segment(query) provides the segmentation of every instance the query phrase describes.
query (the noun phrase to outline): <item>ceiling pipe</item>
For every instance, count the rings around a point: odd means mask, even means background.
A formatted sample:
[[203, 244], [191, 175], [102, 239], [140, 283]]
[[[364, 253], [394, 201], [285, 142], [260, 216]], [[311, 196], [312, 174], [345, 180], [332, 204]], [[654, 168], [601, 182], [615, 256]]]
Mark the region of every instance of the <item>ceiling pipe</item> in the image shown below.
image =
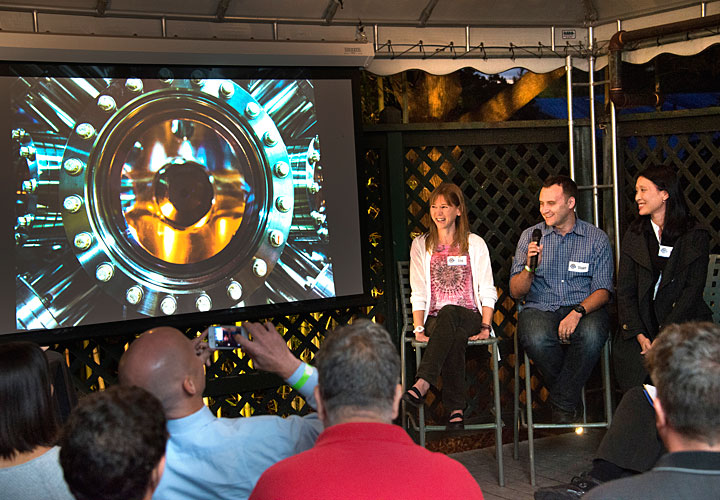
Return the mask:
[[632, 93], [625, 90], [623, 84], [622, 61], [622, 52], [626, 45], [630, 43], [681, 33], [707, 29], [720, 26], [720, 14], [709, 16], [630, 31], [620, 30], [611, 37], [608, 47], [608, 62], [610, 85], [610, 98], [617, 108], [642, 105], [657, 106], [663, 101], [658, 92]]

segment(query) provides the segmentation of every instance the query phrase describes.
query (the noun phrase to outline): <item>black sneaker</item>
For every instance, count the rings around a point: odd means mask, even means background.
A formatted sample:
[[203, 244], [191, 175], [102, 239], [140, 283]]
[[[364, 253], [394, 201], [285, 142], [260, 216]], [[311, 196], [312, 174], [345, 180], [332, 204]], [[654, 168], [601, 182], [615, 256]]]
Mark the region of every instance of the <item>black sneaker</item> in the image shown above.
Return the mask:
[[602, 483], [602, 482], [591, 476], [587, 473], [583, 473], [579, 476], [573, 477], [570, 483], [561, 485], [541, 488], [534, 493], [534, 500], [572, 500], [580, 498], [589, 490]]

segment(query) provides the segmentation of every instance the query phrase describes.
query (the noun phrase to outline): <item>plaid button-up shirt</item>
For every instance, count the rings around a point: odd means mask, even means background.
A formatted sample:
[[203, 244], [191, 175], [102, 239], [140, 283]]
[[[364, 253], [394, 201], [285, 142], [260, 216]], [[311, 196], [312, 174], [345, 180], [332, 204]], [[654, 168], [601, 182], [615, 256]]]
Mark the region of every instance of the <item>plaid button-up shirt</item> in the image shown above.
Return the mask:
[[541, 263], [537, 269], [530, 290], [524, 299], [524, 307], [530, 307], [544, 311], [554, 311], [563, 306], [575, 305], [581, 302], [596, 290], [603, 289], [613, 292], [613, 267], [612, 252], [608, 237], [603, 231], [591, 224], [576, 218], [575, 226], [564, 236], [557, 233], [553, 227], [548, 227], [544, 221], [525, 230], [519, 239], [511, 270], [511, 277], [522, 271], [527, 261], [527, 251], [532, 232], [536, 228], [541, 229], [543, 250]]

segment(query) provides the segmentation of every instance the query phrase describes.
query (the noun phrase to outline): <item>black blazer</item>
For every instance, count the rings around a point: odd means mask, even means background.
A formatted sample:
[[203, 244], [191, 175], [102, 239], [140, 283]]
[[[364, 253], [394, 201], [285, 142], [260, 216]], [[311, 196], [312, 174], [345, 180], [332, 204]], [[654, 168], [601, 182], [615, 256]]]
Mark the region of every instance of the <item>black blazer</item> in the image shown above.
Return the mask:
[[[652, 341], [664, 325], [692, 321], [711, 321], [712, 313], [703, 298], [709, 258], [709, 233], [696, 225], [679, 237], [665, 266], [655, 300], [653, 300], [654, 283], [646, 231], [639, 234], [631, 230], [627, 231], [622, 242], [618, 276], [617, 294], [619, 330], [615, 337], [613, 349], [613, 362], [618, 382], [622, 391], [643, 383], [647, 376], [636, 335], [642, 332]], [[654, 330], [651, 315], [653, 308], [659, 326], [658, 330]]]

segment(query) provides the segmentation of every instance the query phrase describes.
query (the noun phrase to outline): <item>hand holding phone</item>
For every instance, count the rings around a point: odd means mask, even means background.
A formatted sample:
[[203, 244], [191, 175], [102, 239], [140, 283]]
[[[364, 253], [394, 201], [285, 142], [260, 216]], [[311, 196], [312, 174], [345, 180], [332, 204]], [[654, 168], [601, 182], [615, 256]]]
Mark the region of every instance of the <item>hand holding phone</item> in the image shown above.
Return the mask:
[[222, 325], [224, 326], [211, 326], [208, 330], [208, 340], [210, 348], [215, 349], [219, 349], [232, 350], [240, 348], [240, 346], [235, 339], [234, 335], [239, 334], [247, 338], [248, 336], [247, 332], [243, 326]]

